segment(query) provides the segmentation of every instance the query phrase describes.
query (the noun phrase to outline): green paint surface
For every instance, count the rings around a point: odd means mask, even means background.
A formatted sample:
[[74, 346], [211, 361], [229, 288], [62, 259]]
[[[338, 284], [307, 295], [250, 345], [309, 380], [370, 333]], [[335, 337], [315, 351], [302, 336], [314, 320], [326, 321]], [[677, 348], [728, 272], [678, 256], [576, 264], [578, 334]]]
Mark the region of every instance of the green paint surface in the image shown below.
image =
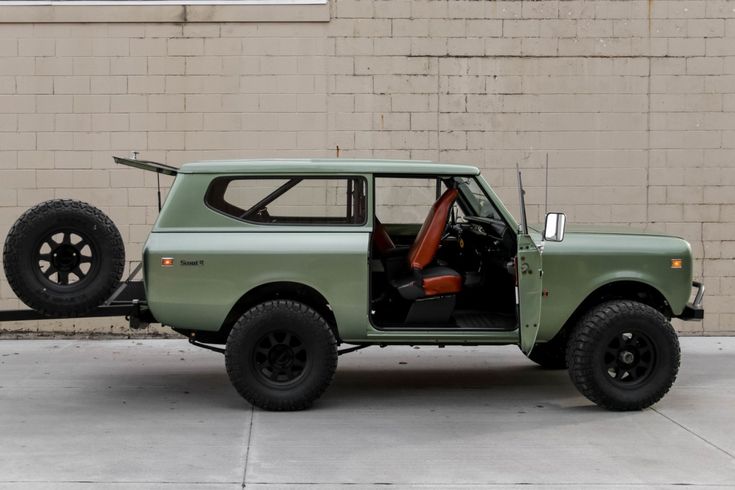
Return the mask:
[[[624, 228], [568, 226], [564, 242], [541, 244], [537, 226], [529, 236], [518, 235], [518, 259], [530, 272], [519, 277], [520, 324], [517, 330], [500, 332], [379, 331], [369, 321], [369, 245], [372, 229], [374, 200], [373, 174], [437, 176], [474, 176], [480, 174], [476, 167], [418, 162], [350, 160], [254, 160], [192, 163], [183, 165], [144, 249], [146, 291], [150, 308], [158, 321], [176, 328], [212, 331], [220, 330], [230, 310], [244, 294], [256, 287], [275, 282], [292, 282], [307, 285], [319, 292], [331, 306], [343, 341], [396, 344], [519, 344], [527, 353], [536, 341], [545, 342], [553, 337], [588, 296], [599, 288], [618, 281], [635, 281], [659, 290], [675, 315], [682, 312], [691, 293], [692, 261], [690, 245], [682, 239]], [[223, 215], [204, 204], [205, 191], [214, 177], [225, 175], [301, 175], [307, 174], [364, 176], [368, 181], [368, 213], [366, 225], [321, 226], [317, 225], [279, 225], [248, 223]], [[517, 233], [518, 223], [481, 176], [478, 182], [509, 224], [512, 232]], [[175, 257], [174, 267], [161, 267], [161, 257]], [[671, 270], [671, 258], [682, 258], [683, 268]]]

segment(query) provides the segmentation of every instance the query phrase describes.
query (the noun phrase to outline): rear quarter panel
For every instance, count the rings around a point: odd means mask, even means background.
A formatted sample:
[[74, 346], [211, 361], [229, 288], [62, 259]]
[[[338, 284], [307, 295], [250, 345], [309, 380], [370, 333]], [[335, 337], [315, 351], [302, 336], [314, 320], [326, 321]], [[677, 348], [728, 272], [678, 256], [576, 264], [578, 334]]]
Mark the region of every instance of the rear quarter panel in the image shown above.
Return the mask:
[[[146, 285], [149, 305], [156, 319], [165, 324], [178, 328], [216, 331], [221, 327], [226, 316], [241, 296], [258, 286], [274, 282], [287, 281], [308, 285], [323, 294], [333, 309], [343, 339], [364, 336], [367, 323], [367, 263], [368, 233], [356, 232], [348, 233], [312, 232], [243, 232], [156, 232], [151, 234], [145, 250]], [[171, 257], [175, 259], [173, 267], [161, 267], [161, 257]], [[198, 265], [181, 265], [187, 263]]]

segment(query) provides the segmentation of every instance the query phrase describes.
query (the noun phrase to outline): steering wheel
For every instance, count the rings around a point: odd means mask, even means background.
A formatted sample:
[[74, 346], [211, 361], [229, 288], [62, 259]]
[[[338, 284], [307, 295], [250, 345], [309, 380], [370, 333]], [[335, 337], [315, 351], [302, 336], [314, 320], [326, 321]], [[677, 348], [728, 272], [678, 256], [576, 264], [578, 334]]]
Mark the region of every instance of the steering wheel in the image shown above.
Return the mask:
[[503, 221], [497, 220], [492, 218], [475, 216], [466, 216], [465, 218], [468, 222], [480, 225], [489, 236], [497, 240], [504, 240], [508, 227]]

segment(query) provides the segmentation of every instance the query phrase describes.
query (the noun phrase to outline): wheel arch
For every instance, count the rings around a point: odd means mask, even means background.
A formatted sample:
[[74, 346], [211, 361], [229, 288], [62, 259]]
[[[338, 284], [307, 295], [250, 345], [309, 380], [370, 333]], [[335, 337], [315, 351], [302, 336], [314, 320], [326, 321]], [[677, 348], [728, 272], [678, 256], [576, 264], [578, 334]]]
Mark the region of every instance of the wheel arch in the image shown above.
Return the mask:
[[610, 300], [630, 300], [645, 304], [661, 312], [667, 319], [671, 319], [673, 312], [665, 296], [653, 286], [647, 283], [634, 280], [619, 280], [610, 282], [600, 286], [589, 294], [579, 305], [570, 316], [556, 335], [568, 335], [570, 330], [586, 312], [595, 306]]
[[233, 325], [244, 312], [256, 305], [273, 299], [287, 299], [300, 302], [314, 309], [326, 320], [338, 341], [340, 339], [335, 316], [326, 298], [321, 293], [311, 286], [301, 283], [289, 281], [277, 281], [259, 285], [244, 293], [234, 304], [226, 316], [219, 330], [215, 332], [195, 331], [180, 329], [175, 330], [189, 337], [194, 337], [203, 342], [212, 343], [225, 343]]
[[313, 287], [302, 283], [287, 281], [279, 281], [262, 284], [243, 294], [233, 306], [223, 322], [222, 328], [230, 328], [234, 323], [246, 310], [255, 305], [273, 299], [288, 299], [301, 302], [312, 308], [324, 317], [337, 335], [337, 329], [336, 318], [325, 296]]

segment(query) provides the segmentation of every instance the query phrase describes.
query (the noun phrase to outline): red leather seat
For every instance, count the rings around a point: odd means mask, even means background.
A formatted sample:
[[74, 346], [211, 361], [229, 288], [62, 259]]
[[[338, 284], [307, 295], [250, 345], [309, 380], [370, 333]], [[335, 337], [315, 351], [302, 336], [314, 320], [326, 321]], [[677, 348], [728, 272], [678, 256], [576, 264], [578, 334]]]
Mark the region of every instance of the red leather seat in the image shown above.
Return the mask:
[[439, 295], [456, 294], [462, 290], [462, 278], [459, 273], [447, 267], [431, 265], [437, 253], [448, 218], [450, 210], [458, 194], [457, 189], [451, 188], [446, 191], [432, 206], [425, 220], [408, 253], [408, 260], [413, 276], [409, 281], [401, 281], [396, 286], [401, 295], [408, 299], [414, 299]]
[[392, 252], [396, 247], [385, 227], [376, 217], [374, 222], [373, 239], [373, 246], [376, 253], [380, 256], [385, 256]]
[[409, 264], [412, 269], [421, 270], [432, 262], [439, 247], [441, 238], [447, 222], [450, 210], [457, 197], [458, 193], [457, 189], [451, 188], [444, 192], [440, 198], [433, 204], [426, 218], [409, 251]]

